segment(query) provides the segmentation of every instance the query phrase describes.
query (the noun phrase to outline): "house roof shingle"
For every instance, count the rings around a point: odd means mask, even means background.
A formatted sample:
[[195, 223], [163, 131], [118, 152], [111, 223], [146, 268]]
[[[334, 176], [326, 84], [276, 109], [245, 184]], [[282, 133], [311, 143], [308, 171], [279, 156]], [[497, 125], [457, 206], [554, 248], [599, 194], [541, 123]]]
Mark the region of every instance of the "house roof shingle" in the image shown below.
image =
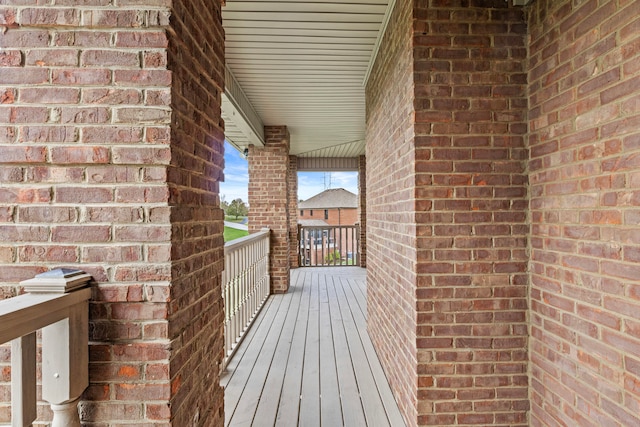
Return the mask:
[[358, 196], [342, 188], [336, 188], [334, 189], [328, 189], [304, 201], [298, 203], [299, 209], [321, 209], [344, 208], [358, 208]]

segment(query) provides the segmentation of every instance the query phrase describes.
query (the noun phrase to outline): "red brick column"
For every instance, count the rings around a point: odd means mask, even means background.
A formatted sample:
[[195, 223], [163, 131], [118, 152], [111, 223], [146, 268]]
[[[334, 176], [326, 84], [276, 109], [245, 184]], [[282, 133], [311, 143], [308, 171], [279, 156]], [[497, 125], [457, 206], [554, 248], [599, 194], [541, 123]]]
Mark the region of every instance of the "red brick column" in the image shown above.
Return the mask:
[[[83, 269], [94, 277], [90, 312], [90, 385], [80, 406], [83, 422], [94, 426], [112, 424], [182, 426], [197, 424], [220, 425], [223, 421], [223, 401], [217, 367], [222, 357], [222, 318], [220, 280], [222, 265], [222, 220], [218, 204], [217, 186], [222, 174], [223, 132], [220, 126], [220, 94], [223, 89], [224, 39], [221, 25], [219, 1], [173, 0], [169, 9], [152, 0], [106, 7], [104, 2], [90, 1], [70, 6], [8, 0], [0, 11], [1, 32], [0, 71], [0, 283], [3, 297], [16, 294], [18, 282], [57, 266]], [[0, 395], [6, 396], [6, 375], [0, 378]], [[0, 423], [8, 422], [8, 413], [0, 408]], [[2, 352], [2, 365], [9, 361]]]
[[[223, 333], [224, 315], [221, 288], [221, 274], [224, 264], [223, 213], [219, 205], [219, 182], [223, 176], [224, 140], [221, 116], [221, 94], [224, 89], [224, 39], [219, 1], [201, 0], [172, 0], [172, 7], [168, 54], [169, 68], [172, 72], [171, 161], [167, 171], [169, 194], [171, 233], [171, 292], [168, 307], [168, 325], [167, 336], [170, 342], [170, 398], [171, 422], [174, 427], [193, 425], [212, 426], [222, 425], [224, 421], [224, 406], [223, 391], [219, 383], [220, 365], [223, 359]], [[154, 378], [148, 373], [145, 378]]]
[[359, 249], [360, 255], [360, 266], [366, 268], [367, 264], [366, 249], [366, 238], [367, 216], [366, 203], [367, 199], [366, 194], [367, 194], [366, 187], [366, 156], [359, 156], [358, 173], [358, 213], [360, 228], [360, 245]]
[[527, 191], [525, 135], [527, 107], [525, 27], [524, 9], [511, 7], [503, 1], [476, 2], [482, 6], [435, 1], [398, 2], [367, 88], [368, 101], [367, 182], [369, 312], [371, 333], [409, 425], [526, 424], [528, 407], [527, 348]]
[[422, 2], [416, 2], [413, 41], [415, 96], [415, 134], [416, 232], [418, 253], [417, 278], [417, 317], [419, 424], [436, 425], [469, 424], [526, 424], [528, 407], [527, 338], [527, 190], [525, 134], [527, 130], [526, 41], [525, 11], [520, 7], [509, 7], [506, 1], [483, 1], [484, 7], [423, 6]]
[[289, 224], [290, 252], [289, 256], [290, 264], [290, 268], [299, 268], [299, 255], [298, 232], [298, 192], [297, 165], [298, 163], [297, 156], [289, 156], [288, 189], [289, 211]]
[[412, 1], [397, 2], [366, 88], [367, 120], [366, 175], [364, 182], [366, 186], [367, 284], [368, 329], [396, 399], [408, 425], [415, 426], [418, 418], [418, 385], [416, 338], [417, 325], [416, 302], [416, 273], [417, 251], [415, 246], [414, 159], [412, 114], [413, 108], [413, 70], [411, 46]]
[[272, 230], [271, 239], [271, 290], [275, 293], [282, 293], [287, 292], [289, 285], [289, 271], [290, 267], [289, 254], [290, 248], [289, 193], [289, 133], [286, 126], [265, 126], [265, 146], [261, 148], [250, 145], [248, 158], [249, 174], [249, 186], [248, 190], [249, 204], [249, 232], [255, 232], [267, 226]]

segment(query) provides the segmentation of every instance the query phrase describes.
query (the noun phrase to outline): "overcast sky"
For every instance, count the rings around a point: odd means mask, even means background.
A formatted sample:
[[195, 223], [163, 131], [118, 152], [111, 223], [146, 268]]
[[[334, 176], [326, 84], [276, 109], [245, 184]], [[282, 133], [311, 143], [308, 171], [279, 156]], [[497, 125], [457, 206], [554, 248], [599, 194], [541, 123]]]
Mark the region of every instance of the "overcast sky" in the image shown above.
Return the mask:
[[[228, 202], [240, 197], [244, 202], [248, 202], [248, 169], [247, 162], [235, 148], [225, 141], [225, 181], [220, 184], [221, 197]], [[357, 172], [341, 172], [323, 173], [301, 172], [298, 175], [298, 199], [305, 200], [323, 191], [327, 188], [343, 188], [355, 194], [358, 192]]]

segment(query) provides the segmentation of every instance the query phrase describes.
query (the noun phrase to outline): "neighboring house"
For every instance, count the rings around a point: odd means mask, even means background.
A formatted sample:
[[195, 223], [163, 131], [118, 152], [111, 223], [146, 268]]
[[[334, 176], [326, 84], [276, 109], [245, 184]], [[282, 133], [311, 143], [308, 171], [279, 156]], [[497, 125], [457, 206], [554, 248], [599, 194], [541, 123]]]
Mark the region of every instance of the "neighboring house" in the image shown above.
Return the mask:
[[[298, 203], [298, 223], [307, 226], [328, 224], [326, 225], [355, 225], [358, 221], [358, 196], [342, 188], [326, 190], [306, 200]], [[322, 224], [317, 222], [322, 220]]]
[[[342, 188], [326, 190], [306, 200], [298, 203], [298, 224], [306, 229], [300, 234], [301, 265], [315, 265], [329, 263], [337, 263], [342, 264], [356, 261], [357, 235], [356, 229], [352, 227], [358, 223], [358, 196]], [[347, 228], [333, 229], [338, 226]]]

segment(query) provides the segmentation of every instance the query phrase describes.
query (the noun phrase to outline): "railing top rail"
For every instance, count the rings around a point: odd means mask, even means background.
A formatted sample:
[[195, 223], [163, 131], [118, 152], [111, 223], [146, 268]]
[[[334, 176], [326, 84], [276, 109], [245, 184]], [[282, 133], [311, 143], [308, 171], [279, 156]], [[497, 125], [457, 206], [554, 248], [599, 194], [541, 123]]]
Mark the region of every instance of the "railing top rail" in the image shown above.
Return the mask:
[[326, 224], [328, 225], [315, 225], [311, 226], [303, 225], [298, 225], [302, 228], [309, 229], [319, 229], [340, 228], [353, 228], [358, 226], [356, 225], [330, 225]]
[[262, 239], [266, 236], [269, 236], [270, 230], [271, 229], [265, 228], [260, 231], [238, 239], [225, 243], [224, 250], [225, 254], [239, 249], [250, 245], [255, 242]]
[[91, 295], [91, 289], [87, 288], [64, 294], [26, 294], [0, 301], [0, 345], [17, 338], [21, 337], [41, 328], [61, 320], [67, 317], [69, 308], [89, 299]]
[[11, 341], [11, 406], [12, 426], [31, 426], [37, 416], [36, 383], [36, 331], [41, 330], [41, 398], [50, 403], [53, 414], [51, 426], [80, 426], [80, 421], [77, 402], [80, 396], [88, 386], [88, 301], [91, 296], [91, 290], [88, 286], [91, 276], [80, 270], [60, 268], [39, 274], [34, 278], [20, 282], [27, 294], [0, 301], [0, 345]]

